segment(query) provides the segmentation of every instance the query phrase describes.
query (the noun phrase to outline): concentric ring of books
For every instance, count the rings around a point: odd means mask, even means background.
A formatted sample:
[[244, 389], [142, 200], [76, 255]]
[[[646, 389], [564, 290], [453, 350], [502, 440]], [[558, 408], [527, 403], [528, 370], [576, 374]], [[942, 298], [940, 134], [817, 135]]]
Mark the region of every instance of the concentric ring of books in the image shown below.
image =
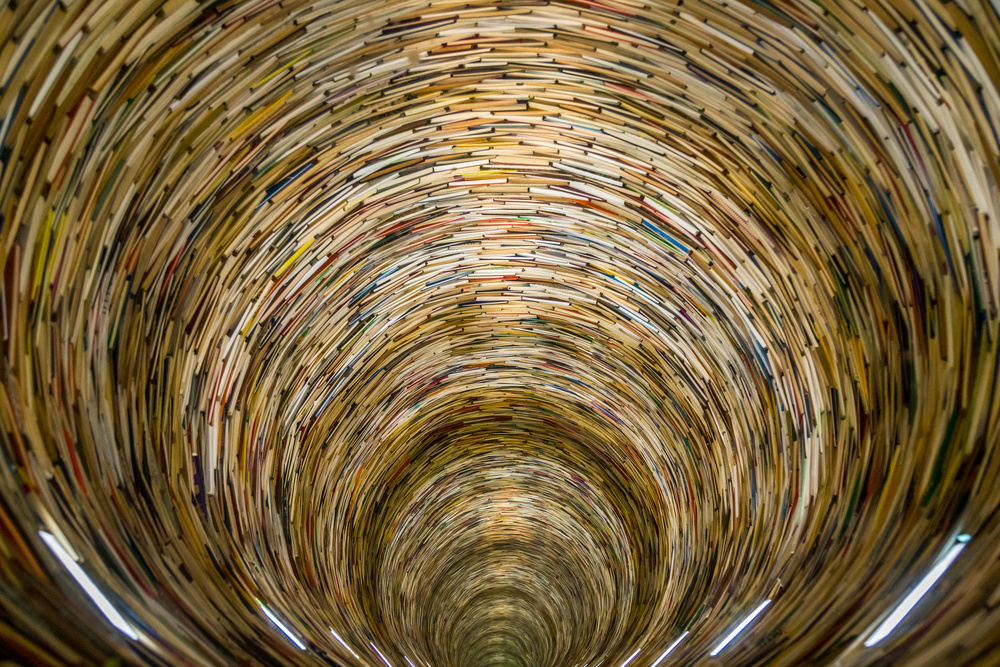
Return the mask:
[[[0, 293], [0, 643], [25, 664], [100, 664], [111, 656], [149, 665], [380, 665], [433, 667], [650, 665], [674, 645], [665, 664], [711, 664], [710, 649], [765, 599], [772, 602], [721, 657], [729, 664], [1000, 664], [1000, 354], [1000, 194], [1000, 20], [982, 0], [852, 2], [578, 1], [38, 0], [5, 3], [0, 11], [0, 233], [4, 262]], [[861, 643], [960, 534], [973, 536], [926, 604], [876, 648]]]

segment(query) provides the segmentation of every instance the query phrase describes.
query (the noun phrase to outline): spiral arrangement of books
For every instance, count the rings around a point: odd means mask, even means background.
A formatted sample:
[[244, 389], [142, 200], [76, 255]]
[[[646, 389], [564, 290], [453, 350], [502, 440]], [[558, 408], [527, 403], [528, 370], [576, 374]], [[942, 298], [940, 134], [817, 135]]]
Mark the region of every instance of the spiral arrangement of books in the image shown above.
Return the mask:
[[0, 657], [30, 665], [332, 665], [409, 667], [735, 665], [1000, 664], [1000, 16], [986, 0], [143, 0], [36, 0], [0, 6], [0, 237], [4, 259], [0, 299]]

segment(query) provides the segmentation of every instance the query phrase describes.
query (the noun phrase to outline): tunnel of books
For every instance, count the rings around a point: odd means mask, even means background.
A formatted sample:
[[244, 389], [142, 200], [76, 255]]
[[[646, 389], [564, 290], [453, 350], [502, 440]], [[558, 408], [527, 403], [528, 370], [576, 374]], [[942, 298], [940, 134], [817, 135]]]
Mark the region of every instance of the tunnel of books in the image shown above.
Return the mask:
[[674, 665], [1000, 665], [1000, 4], [979, 0], [10, 0], [0, 3], [0, 236], [4, 260], [0, 291], [0, 662], [9, 665], [334, 665], [374, 667], [646, 667]]

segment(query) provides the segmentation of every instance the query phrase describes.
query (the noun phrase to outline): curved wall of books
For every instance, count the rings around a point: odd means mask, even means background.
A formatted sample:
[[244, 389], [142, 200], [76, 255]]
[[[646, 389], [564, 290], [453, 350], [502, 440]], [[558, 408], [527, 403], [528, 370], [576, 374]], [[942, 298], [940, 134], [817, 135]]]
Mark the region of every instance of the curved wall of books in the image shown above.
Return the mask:
[[[0, 445], [0, 644], [25, 664], [272, 665], [510, 666], [988, 664], [1000, 663], [1000, 393], [998, 387], [1000, 300], [1000, 19], [984, 1], [893, 0], [861, 2], [666, 0], [359, 1], [281, 0], [40, 0], [0, 8], [0, 239], [2, 243]], [[921, 587], [929, 570], [938, 574], [909, 614], [895, 611]]]

